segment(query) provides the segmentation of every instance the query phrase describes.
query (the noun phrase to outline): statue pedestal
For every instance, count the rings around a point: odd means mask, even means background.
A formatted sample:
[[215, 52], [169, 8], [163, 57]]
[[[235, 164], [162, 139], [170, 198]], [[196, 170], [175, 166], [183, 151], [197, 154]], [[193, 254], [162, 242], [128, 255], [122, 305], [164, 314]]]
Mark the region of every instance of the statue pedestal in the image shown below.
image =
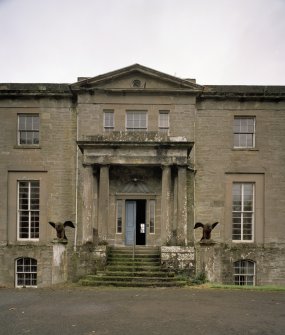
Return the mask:
[[66, 247], [67, 241], [62, 241], [54, 240], [53, 243], [53, 254], [52, 275], [52, 284], [66, 283], [67, 279], [67, 254]]
[[220, 249], [219, 244], [210, 239], [208, 240], [204, 239], [197, 243], [195, 247], [196, 251], [196, 272], [197, 274], [201, 273], [205, 274], [209, 282], [217, 282], [220, 277], [221, 266], [220, 265]]

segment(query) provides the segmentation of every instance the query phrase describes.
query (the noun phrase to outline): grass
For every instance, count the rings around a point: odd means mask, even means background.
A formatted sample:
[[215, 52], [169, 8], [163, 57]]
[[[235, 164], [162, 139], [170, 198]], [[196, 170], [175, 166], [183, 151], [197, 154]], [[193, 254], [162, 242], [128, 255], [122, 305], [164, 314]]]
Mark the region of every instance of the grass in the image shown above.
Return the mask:
[[243, 290], [262, 291], [285, 291], [285, 286], [274, 285], [270, 285], [252, 286], [247, 286], [231, 285], [227, 285], [211, 283], [206, 283], [208, 284], [204, 284], [203, 287], [207, 288], [222, 289], [239, 290]]

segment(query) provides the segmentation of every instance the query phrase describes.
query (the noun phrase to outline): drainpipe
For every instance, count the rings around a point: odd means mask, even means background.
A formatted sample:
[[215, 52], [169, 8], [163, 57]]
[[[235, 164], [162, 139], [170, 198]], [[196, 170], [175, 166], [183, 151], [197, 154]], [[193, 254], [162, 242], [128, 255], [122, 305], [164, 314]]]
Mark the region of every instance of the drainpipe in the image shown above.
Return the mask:
[[75, 226], [74, 245], [74, 250], [76, 253], [77, 247], [77, 242], [78, 224], [78, 183], [79, 165], [79, 149], [77, 144], [78, 140], [78, 135], [79, 137], [78, 131], [79, 117], [77, 109], [76, 110], [76, 167], [75, 186], [75, 220], [76, 224]]

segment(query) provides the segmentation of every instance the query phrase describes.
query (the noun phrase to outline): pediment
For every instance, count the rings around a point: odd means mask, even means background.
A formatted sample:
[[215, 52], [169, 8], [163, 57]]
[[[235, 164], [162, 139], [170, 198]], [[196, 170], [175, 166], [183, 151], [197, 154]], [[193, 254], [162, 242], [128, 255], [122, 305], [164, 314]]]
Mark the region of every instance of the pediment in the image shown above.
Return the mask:
[[147, 185], [142, 181], [135, 178], [132, 179], [134, 180], [132, 180], [125, 185], [121, 191], [121, 193], [150, 193], [150, 191]]
[[93, 90], [120, 91], [128, 91], [132, 92], [141, 91], [171, 91], [200, 92], [203, 87], [189, 80], [182, 79], [136, 64], [135, 64], [128, 67], [124, 68], [91, 78], [84, 79], [70, 86], [74, 89], [83, 90]]

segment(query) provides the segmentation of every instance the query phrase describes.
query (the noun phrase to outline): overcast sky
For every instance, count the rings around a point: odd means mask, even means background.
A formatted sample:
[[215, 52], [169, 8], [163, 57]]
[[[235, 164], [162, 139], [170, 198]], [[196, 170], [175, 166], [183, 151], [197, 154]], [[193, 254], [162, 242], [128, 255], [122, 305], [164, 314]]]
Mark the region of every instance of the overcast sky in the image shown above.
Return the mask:
[[91, 77], [137, 63], [182, 78], [196, 78], [198, 84], [230, 84], [285, 85], [285, 0], [0, 0], [0, 82], [46, 82], [71, 83], [76, 81], [78, 76], [87, 76]]

